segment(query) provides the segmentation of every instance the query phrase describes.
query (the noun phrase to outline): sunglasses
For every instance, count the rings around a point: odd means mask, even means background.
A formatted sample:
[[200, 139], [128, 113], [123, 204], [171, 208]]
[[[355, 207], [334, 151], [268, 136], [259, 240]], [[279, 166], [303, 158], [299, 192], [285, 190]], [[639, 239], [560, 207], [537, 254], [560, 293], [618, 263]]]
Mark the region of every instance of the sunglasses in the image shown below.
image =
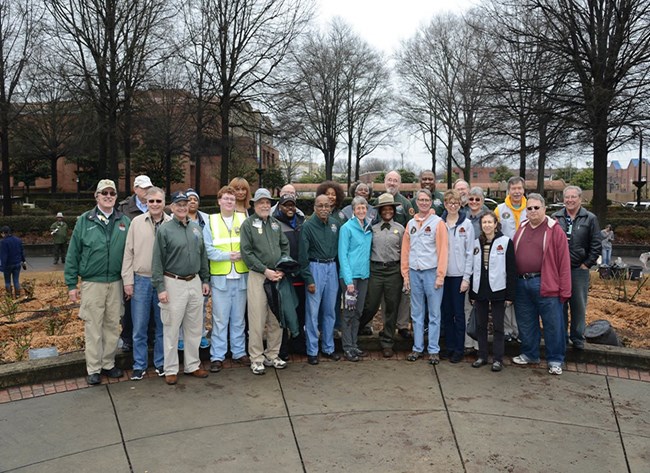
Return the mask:
[[482, 200], [479, 198], [470, 198], [472, 197], [468, 198], [468, 201], [471, 202], [479, 202]]
[[534, 211], [541, 209], [541, 206], [531, 206], [527, 207], [528, 212], [529, 211], [531, 211], [536, 210]]
[[113, 197], [117, 195], [118, 194], [114, 191], [107, 191], [105, 190], [101, 192], [101, 195], [106, 196], [111, 196]]
[[148, 203], [159, 203], [157, 204], [163, 203], [163, 200], [161, 199], [150, 199], [149, 198]]

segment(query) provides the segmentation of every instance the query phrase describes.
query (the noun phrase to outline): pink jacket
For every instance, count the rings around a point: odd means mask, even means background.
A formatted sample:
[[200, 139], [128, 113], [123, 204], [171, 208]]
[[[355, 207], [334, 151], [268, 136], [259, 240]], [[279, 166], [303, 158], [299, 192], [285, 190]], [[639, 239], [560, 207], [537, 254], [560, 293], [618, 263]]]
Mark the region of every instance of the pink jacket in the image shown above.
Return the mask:
[[[546, 216], [546, 224], [547, 226], [543, 242], [543, 252], [541, 274], [541, 282], [540, 295], [543, 297], [560, 297], [562, 303], [570, 299], [572, 290], [571, 281], [571, 264], [567, 238], [565, 233], [556, 221]], [[531, 221], [527, 220], [522, 222], [513, 239], [516, 252], [522, 235], [526, 230]]]

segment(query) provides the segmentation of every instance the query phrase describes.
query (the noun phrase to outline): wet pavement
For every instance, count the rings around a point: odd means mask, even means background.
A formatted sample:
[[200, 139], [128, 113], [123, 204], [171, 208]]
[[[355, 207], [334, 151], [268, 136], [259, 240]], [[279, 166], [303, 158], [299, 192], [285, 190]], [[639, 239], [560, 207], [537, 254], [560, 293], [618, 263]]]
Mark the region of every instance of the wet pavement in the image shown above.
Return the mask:
[[0, 472], [170, 472], [174, 471], [265, 472], [574, 472], [650, 472], [650, 412], [646, 406], [650, 395], [650, 375], [644, 371], [642, 379], [635, 380], [606, 375], [567, 371], [561, 376], [550, 376], [544, 367], [507, 366], [501, 373], [492, 373], [488, 366], [475, 370], [468, 361], [457, 364], [443, 362], [435, 368], [422, 361], [406, 362], [402, 359], [370, 359], [358, 363], [323, 361], [316, 366], [294, 361], [283, 371], [268, 370], [265, 376], [253, 376], [247, 368], [228, 368], [203, 380], [180, 375], [179, 384], [170, 387], [152, 371], [142, 381], [123, 381], [0, 404]]

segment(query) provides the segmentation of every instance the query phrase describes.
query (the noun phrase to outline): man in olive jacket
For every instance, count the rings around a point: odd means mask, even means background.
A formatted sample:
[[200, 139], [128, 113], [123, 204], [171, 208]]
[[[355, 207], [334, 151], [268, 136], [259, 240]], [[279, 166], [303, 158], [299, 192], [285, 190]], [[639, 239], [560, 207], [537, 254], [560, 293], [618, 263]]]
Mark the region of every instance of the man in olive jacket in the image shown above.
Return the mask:
[[[115, 357], [118, 342], [120, 318], [124, 310], [124, 299], [121, 275], [122, 262], [127, 233], [130, 222], [129, 218], [114, 208], [117, 193], [115, 184], [112, 180], [104, 179], [98, 183], [95, 195], [97, 206], [79, 217], [74, 229], [68, 249], [64, 273], [70, 301], [74, 304], [81, 299], [79, 316], [85, 323], [85, 354], [89, 385], [101, 384], [100, 373], [115, 378], [122, 377], [123, 371], [115, 366]], [[81, 277], [81, 291], [76, 287]]]

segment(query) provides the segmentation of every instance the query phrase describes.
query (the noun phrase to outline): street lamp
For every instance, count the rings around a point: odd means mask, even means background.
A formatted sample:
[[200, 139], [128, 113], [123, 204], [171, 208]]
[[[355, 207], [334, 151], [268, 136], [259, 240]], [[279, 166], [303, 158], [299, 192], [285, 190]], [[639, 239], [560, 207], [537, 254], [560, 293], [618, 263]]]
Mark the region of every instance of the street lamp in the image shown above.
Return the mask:
[[639, 147], [638, 170], [638, 179], [632, 183], [637, 187], [637, 208], [640, 208], [641, 204], [641, 190], [647, 184], [646, 178], [643, 178], [642, 173], [642, 158], [643, 138], [641, 129], [639, 129]]

